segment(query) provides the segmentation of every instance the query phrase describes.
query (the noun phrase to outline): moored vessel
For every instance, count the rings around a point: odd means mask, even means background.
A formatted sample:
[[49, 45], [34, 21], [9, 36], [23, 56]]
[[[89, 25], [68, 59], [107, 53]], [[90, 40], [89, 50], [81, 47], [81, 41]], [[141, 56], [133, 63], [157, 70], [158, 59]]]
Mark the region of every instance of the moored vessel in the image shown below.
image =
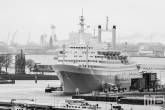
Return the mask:
[[56, 107], [52, 107], [53, 110], [101, 110], [101, 106], [100, 108], [98, 104], [94, 105], [90, 104], [83, 99], [68, 99], [70, 100], [66, 100], [65, 103], [66, 104], [63, 104], [60, 106], [57, 105]]
[[[74, 44], [67, 46], [64, 45], [62, 50], [60, 52], [59, 51], [57, 64], [53, 66], [54, 72], [55, 70], [61, 82], [63, 88], [63, 92], [66, 94], [72, 94], [77, 92], [84, 93], [88, 93], [94, 91], [101, 91], [103, 87], [104, 84], [106, 84], [110, 87], [112, 85], [118, 85], [122, 87], [129, 88], [131, 84], [131, 78], [140, 78], [141, 76], [138, 72], [137, 64], [126, 54], [126, 52], [119, 51], [116, 47], [116, 26], [114, 26], [110, 31], [108, 28], [108, 17], [107, 20], [107, 25], [106, 30], [101, 29], [101, 27], [99, 24], [98, 28], [98, 37], [94, 37], [89, 41], [89, 40], [85, 38], [87, 37], [85, 32], [84, 34], [84, 19], [83, 14], [80, 18], [80, 24], [81, 30], [80, 28], [79, 35], [80, 43], [78, 44]], [[106, 43], [101, 41], [101, 34], [103, 31], [110, 32], [112, 32], [112, 44], [111, 42], [112, 47], [111, 47], [109, 42]], [[91, 41], [97, 41], [94, 43], [90, 42]]]

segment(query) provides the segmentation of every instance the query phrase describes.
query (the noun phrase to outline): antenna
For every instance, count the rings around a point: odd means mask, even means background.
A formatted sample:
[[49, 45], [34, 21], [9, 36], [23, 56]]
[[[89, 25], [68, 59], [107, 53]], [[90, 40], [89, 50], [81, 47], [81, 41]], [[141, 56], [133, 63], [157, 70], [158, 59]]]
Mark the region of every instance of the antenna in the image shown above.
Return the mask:
[[108, 20], [109, 22], [108, 17], [107, 15], [106, 19], [107, 17], [106, 26], [106, 30], [108, 30]]

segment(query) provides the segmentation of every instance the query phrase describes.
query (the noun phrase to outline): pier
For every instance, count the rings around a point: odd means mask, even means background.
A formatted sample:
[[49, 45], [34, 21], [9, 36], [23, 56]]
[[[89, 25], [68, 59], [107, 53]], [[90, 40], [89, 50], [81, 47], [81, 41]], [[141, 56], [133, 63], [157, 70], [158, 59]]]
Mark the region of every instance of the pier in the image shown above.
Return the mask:
[[[75, 99], [84, 99], [88, 101], [96, 101], [111, 102], [117, 102], [119, 104], [130, 104], [139, 105], [143, 105], [145, 104], [145, 100], [144, 96], [165, 96], [165, 92], [128, 92], [124, 93], [102, 93], [97, 95], [91, 94], [85, 94], [73, 95], [72, 98]], [[158, 102], [154, 104], [162, 104], [163, 104], [164, 100], [159, 100], [159, 103]], [[150, 101], [149, 103], [151, 103]]]
[[[26, 105], [27, 108], [31, 110], [35, 108], [37, 110], [53, 110], [52, 107], [53, 106], [48, 105], [34, 104], [26, 104]], [[12, 110], [10, 108], [14, 105], [10, 102], [4, 102], [0, 101], [0, 109], [2, 110]], [[18, 103], [18, 105], [24, 107], [25, 105], [25, 104], [21, 103]], [[4, 109], [2, 109], [2, 108], [3, 108]]]

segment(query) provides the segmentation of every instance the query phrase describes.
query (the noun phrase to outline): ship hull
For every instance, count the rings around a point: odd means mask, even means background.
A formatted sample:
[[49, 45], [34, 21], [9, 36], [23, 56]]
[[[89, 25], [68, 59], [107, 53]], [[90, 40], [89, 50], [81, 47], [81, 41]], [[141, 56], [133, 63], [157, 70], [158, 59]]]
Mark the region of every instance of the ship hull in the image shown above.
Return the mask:
[[[95, 69], [89, 68], [83, 68], [78, 66], [66, 65], [55, 65], [54, 67], [53, 65], [54, 72], [55, 70], [61, 82], [64, 94], [75, 94], [78, 87], [80, 93], [89, 93], [93, 91], [101, 91], [103, 86], [102, 86], [105, 82], [113, 84], [116, 84], [116, 74], [120, 74], [128, 72], [133, 70], [131, 70], [123, 71], [108, 71]], [[138, 71], [136, 70], [134, 70], [134, 71]]]

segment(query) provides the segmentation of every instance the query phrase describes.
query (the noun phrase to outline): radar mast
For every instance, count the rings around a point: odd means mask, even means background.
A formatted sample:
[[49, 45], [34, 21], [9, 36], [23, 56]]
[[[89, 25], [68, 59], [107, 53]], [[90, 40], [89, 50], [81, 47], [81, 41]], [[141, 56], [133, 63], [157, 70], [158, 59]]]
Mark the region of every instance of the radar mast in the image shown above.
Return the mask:
[[84, 33], [84, 24], [85, 26], [84, 22], [83, 9], [82, 10], [82, 16], [80, 16], [80, 25], [79, 23], [80, 27], [80, 32], [83, 33]]

